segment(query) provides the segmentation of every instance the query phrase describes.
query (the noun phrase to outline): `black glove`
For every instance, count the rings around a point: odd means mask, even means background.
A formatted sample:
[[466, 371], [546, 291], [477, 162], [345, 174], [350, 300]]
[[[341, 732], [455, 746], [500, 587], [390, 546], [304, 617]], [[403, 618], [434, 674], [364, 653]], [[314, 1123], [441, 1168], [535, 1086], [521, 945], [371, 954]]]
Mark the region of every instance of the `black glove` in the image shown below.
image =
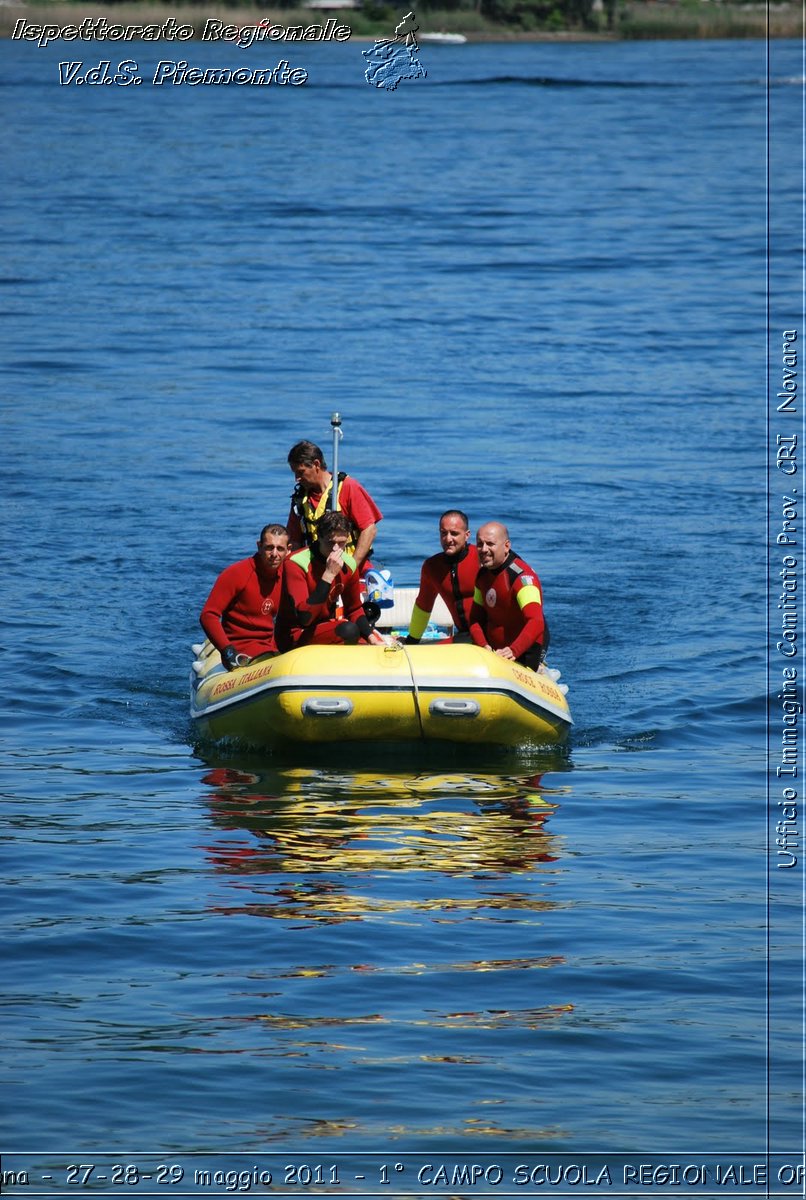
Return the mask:
[[362, 605], [366, 618], [373, 629], [381, 615], [381, 610], [379, 605], [375, 602], [371, 600], [365, 600]]
[[234, 647], [230, 645], [225, 648], [221, 653], [221, 660], [223, 664], [228, 671], [232, 670], [239, 665], [238, 660], [238, 654]]
[[361, 636], [368, 641], [372, 632], [372, 626], [366, 615], [363, 613], [355, 619], [355, 624]]
[[414, 645], [419, 644], [421, 639], [413, 637], [408, 634], [404, 640], [403, 638], [404, 644], [410, 645]]

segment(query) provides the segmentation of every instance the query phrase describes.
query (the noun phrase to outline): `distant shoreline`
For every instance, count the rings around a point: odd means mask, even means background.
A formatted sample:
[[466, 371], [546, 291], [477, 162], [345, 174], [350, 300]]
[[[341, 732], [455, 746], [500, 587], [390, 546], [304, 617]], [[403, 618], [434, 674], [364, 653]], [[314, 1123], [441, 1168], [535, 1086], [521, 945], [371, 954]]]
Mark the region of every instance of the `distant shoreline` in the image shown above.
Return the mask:
[[[800, 3], [780, 3], [767, 6], [763, 3], [723, 3], [718, 0], [681, 0], [675, 4], [658, 0], [627, 0], [612, 30], [605, 27], [604, 17], [599, 16], [599, 29], [524, 29], [514, 26], [493, 23], [468, 10], [418, 12], [421, 32], [449, 31], [463, 34], [469, 43], [608, 43], [637, 40], [732, 39], [798, 38], [804, 36], [804, 9]], [[232, 25], [252, 25], [264, 20], [276, 25], [297, 26], [323, 25], [330, 17], [351, 28], [351, 40], [363, 42], [389, 35], [388, 23], [370, 19], [359, 10], [324, 10], [308, 9], [268, 10], [248, 4], [238, 7], [207, 4], [103, 3], [62, 3], [50, 1], [28, 4], [6, 3], [0, 0], [0, 38], [10, 38], [18, 20], [64, 27], [79, 24], [83, 19], [105, 17], [111, 25], [161, 25], [172, 18], [193, 27], [195, 41], [207, 20], [216, 19]]]

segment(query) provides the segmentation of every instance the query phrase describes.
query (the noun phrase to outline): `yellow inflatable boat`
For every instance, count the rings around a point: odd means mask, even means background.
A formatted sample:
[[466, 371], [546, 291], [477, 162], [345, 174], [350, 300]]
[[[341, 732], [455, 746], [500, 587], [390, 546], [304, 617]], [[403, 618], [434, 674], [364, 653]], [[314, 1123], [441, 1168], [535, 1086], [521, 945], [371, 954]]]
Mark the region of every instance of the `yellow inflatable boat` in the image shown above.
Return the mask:
[[[201, 737], [231, 739], [257, 746], [357, 741], [408, 742], [430, 740], [497, 745], [533, 745], [562, 742], [572, 723], [564, 686], [558, 682], [559, 672], [542, 667], [537, 673], [474, 645], [426, 641], [416, 645], [307, 646], [227, 672], [211, 643], [193, 647], [196, 656], [191, 673], [191, 716]], [[397, 589], [395, 609], [377, 627], [399, 631], [401, 610], [410, 607]], [[436, 610], [437, 623], [445, 624], [445, 613]]]

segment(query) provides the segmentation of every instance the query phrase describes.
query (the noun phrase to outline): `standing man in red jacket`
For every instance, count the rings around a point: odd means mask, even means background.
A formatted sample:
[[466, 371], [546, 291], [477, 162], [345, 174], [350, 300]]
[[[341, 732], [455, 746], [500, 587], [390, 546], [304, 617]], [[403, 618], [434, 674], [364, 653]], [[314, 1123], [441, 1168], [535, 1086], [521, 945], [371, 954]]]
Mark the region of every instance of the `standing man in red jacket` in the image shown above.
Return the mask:
[[200, 623], [211, 643], [219, 650], [223, 664], [229, 671], [257, 656], [278, 651], [275, 636], [275, 619], [280, 603], [283, 564], [289, 550], [289, 535], [284, 525], [271, 524], [264, 527], [257, 543], [257, 553], [226, 568], [218, 577], [200, 615]]
[[368, 492], [353, 478], [341, 472], [335, 485], [321, 449], [310, 441], [300, 441], [292, 447], [288, 455], [288, 462], [297, 482], [292, 496], [288, 525], [293, 550], [307, 547], [312, 551], [318, 540], [318, 524], [325, 512], [332, 508], [331, 496], [333, 485], [337, 488], [336, 510], [344, 513], [351, 522], [350, 535], [346, 550], [353, 557], [362, 575], [368, 565], [367, 561], [382, 514]]
[[410, 644], [419, 642], [425, 630], [437, 596], [443, 599], [452, 617], [456, 631], [453, 641], [470, 641], [469, 622], [479, 564], [477, 549], [471, 542], [468, 516], [460, 510], [454, 509], [441, 514], [439, 525], [439, 534], [442, 551], [430, 557], [422, 564], [419, 591], [413, 608], [407, 640]]
[[476, 542], [480, 566], [476, 582], [470, 620], [470, 632], [475, 644], [494, 651], [503, 658], [516, 661], [537, 671], [548, 647], [548, 630], [542, 609], [542, 590], [538, 576], [527, 563], [512, 552], [508, 531], [502, 523], [488, 522], [478, 530]]
[[292, 554], [285, 562], [281, 604], [277, 633], [279, 647], [284, 651], [292, 647], [314, 644], [354, 644], [361, 640], [384, 644], [383, 638], [372, 630], [362, 605], [362, 584], [355, 560], [346, 550], [351, 534], [351, 523], [344, 513], [328, 511], [318, 520], [318, 539], [313, 548]]

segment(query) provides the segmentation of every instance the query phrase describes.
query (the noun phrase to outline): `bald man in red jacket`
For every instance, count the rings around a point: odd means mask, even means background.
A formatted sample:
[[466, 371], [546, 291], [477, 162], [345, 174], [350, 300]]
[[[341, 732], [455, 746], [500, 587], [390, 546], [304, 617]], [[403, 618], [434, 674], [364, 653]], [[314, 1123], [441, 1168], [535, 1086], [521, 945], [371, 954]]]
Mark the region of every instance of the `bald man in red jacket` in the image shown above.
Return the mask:
[[476, 541], [480, 566], [477, 577], [470, 617], [470, 634], [476, 644], [492, 650], [503, 658], [516, 661], [537, 671], [548, 647], [548, 630], [543, 613], [541, 584], [536, 572], [512, 551], [507, 528], [499, 522], [488, 522], [478, 530]]

